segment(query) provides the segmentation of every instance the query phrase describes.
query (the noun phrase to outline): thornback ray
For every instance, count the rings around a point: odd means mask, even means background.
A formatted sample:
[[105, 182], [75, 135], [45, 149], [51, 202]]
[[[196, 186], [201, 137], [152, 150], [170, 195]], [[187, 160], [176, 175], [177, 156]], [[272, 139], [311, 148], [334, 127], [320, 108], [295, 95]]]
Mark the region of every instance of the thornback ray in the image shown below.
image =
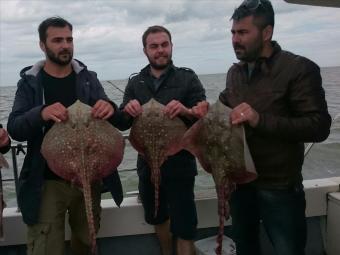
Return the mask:
[[98, 182], [103, 178], [113, 173], [121, 162], [123, 157], [125, 143], [122, 135], [111, 124], [104, 120], [93, 118], [91, 114], [91, 107], [78, 100], [68, 108], [68, 118], [65, 122], [55, 123], [45, 136], [42, 145], [41, 151], [49, 166], [52, 171], [62, 178], [81, 187], [83, 191], [87, 218], [89, 231], [89, 238], [91, 245], [93, 255], [96, 250], [96, 231], [94, 225], [91, 188], [91, 184]]
[[3, 226], [3, 211], [6, 206], [5, 201], [4, 203], [3, 191], [2, 178], [2, 174], [1, 172], [2, 168], [9, 168], [8, 162], [6, 160], [4, 156], [0, 153], [0, 239], [1, 241], [4, 237]]
[[160, 168], [168, 156], [174, 155], [182, 149], [181, 143], [179, 142], [182, 138], [187, 129], [183, 121], [176, 117], [171, 119], [163, 113], [164, 105], [161, 104], [154, 99], [152, 99], [142, 106], [143, 110], [142, 112], [134, 121], [130, 131], [129, 140], [132, 146], [143, 156], [150, 168], [151, 172], [151, 181], [154, 185], [155, 189], [155, 215], [156, 217], [159, 204], [159, 187], [161, 180]]
[[246, 183], [255, 180], [257, 176], [256, 170], [246, 142], [243, 125], [231, 125], [229, 115], [232, 110], [218, 100], [216, 103], [210, 106], [207, 114], [199, 120], [187, 131], [182, 140], [184, 148], [189, 151], [197, 157], [203, 169], [212, 174], [216, 189], [218, 201], [219, 227], [219, 232], [217, 238], [217, 243], [216, 254], [220, 255], [222, 251], [222, 244], [224, 228], [224, 219], [229, 219], [229, 207], [228, 202], [231, 192], [235, 189], [235, 184]]

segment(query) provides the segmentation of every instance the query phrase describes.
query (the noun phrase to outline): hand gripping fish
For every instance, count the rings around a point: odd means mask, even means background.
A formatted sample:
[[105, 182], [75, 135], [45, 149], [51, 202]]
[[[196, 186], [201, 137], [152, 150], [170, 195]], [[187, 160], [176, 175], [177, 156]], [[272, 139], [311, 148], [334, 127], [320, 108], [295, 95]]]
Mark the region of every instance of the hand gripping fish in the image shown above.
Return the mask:
[[122, 160], [124, 151], [124, 140], [122, 135], [110, 124], [107, 121], [93, 118], [91, 114], [91, 107], [82, 103], [78, 100], [68, 108], [68, 120], [60, 123], [55, 123], [45, 136], [42, 145], [41, 151], [46, 160], [51, 170], [64, 179], [69, 181], [83, 188], [84, 197], [90, 238], [93, 254], [96, 250], [96, 231], [94, 225], [92, 206], [91, 184], [98, 181], [114, 172]]
[[134, 121], [129, 136], [129, 140], [132, 145], [144, 158], [148, 164], [151, 170], [151, 180], [155, 187], [155, 217], [159, 206], [159, 188], [161, 176], [160, 172], [160, 168], [168, 156], [174, 155], [182, 149], [180, 142], [179, 143], [187, 129], [183, 121], [176, 117], [176, 118], [171, 119], [162, 112], [165, 106], [152, 99], [143, 105], [143, 112]]
[[6, 160], [2, 154], [0, 152], [0, 240], [4, 237], [3, 234], [3, 210], [6, 206], [6, 205], [3, 198], [3, 193], [2, 178], [1, 169], [4, 168], [9, 168], [9, 166]]
[[210, 106], [207, 115], [198, 121], [187, 131], [182, 140], [184, 148], [189, 151], [197, 157], [202, 167], [208, 172], [212, 174], [215, 183], [218, 200], [219, 228], [219, 232], [217, 238], [217, 242], [218, 246], [215, 250], [216, 254], [220, 255], [222, 251], [222, 244], [224, 228], [224, 218], [229, 219], [229, 209], [228, 202], [231, 193], [234, 189], [236, 184], [249, 182], [257, 178], [257, 174], [245, 138], [244, 130], [242, 125], [231, 125], [229, 117], [231, 109], [227, 107], [218, 100], [216, 103]]

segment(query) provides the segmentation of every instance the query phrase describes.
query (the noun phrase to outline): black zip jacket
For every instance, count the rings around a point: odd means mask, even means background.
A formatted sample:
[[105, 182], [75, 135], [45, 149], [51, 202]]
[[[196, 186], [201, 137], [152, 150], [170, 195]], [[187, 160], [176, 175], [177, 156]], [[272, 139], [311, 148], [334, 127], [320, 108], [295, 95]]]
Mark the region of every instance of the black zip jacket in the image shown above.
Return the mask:
[[[172, 100], [178, 100], [186, 107], [190, 108], [196, 105], [197, 103], [206, 99], [205, 91], [196, 74], [191, 69], [175, 67], [172, 63], [164, 80], [156, 91], [150, 72], [150, 67], [149, 65], [142, 69], [140, 73], [130, 78], [126, 87], [123, 102], [118, 109], [121, 109], [120, 116], [116, 115], [116, 120], [114, 121], [114, 125], [121, 130], [125, 130], [131, 127], [133, 120], [131, 116], [123, 112], [122, 111], [127, 103], [131, 100], [136, 99], [142, 105], [146, 103], [152, 98], [165, 105], [169, 103]], [[177, 178], [181, 178], [187, 176], [193, 176], [197, 174], [196, 162], [194, 156], [184, 149], [178, 153], [168, 158], [161, 167], [162, 177]], [[149, 176], [150, 172], [146, 162], [140, 155], [138, 155], [137, 166], [137, 171], [140, 176]], [[183, 118], [181, 119], [187, 124], [185, 125], [190, 126], [193, 122]]]

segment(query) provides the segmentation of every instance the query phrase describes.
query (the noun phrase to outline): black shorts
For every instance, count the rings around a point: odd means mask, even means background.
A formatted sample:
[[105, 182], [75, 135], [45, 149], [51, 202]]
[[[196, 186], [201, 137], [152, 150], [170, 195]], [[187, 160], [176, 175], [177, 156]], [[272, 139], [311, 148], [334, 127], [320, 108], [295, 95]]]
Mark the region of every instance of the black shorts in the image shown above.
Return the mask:
[[161, 224], [170, 218], [170, 230], [174, 236], [186, 240], [193, 240], [196, 234], [197, 220], [197, 214], [194, 199], [194, 189], [195, 177], [186, 177], [182, 179], [176, 178], [162, 178], [159, 190], [159, 206], [156, 218], [154, 209], [155, 205], [154, 186], [151, 182], [150, 178], [140, 176], [139, 181], [139, 190], [140, 196], [144, 209], [145, 220], [148, 224], [155, 225]]

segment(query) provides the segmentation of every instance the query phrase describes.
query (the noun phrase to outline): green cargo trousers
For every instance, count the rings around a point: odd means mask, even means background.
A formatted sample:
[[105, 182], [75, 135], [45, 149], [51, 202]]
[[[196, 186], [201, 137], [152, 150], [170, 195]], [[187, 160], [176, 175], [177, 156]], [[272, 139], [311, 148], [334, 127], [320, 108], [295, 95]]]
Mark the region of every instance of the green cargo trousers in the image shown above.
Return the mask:
[[[27, 255], [64, 255], [65, 233], [65, 216], [67, 212], [71, 230], [71, 254], [78, 255], [83, 255], [90, 254], [90, 250], [87, 219], [86, 215], [84, 199], [82, 191], [76, 186], [61, 180], [46, 180], [43, 189], [42, 200], [38, 224], [28, 226], [27, 241]], [[94, 220], [96, 231], [99, 229], [101, 208], [100, 205], [101, 195], [100, 184], [92, 185], [92, 195]]]

